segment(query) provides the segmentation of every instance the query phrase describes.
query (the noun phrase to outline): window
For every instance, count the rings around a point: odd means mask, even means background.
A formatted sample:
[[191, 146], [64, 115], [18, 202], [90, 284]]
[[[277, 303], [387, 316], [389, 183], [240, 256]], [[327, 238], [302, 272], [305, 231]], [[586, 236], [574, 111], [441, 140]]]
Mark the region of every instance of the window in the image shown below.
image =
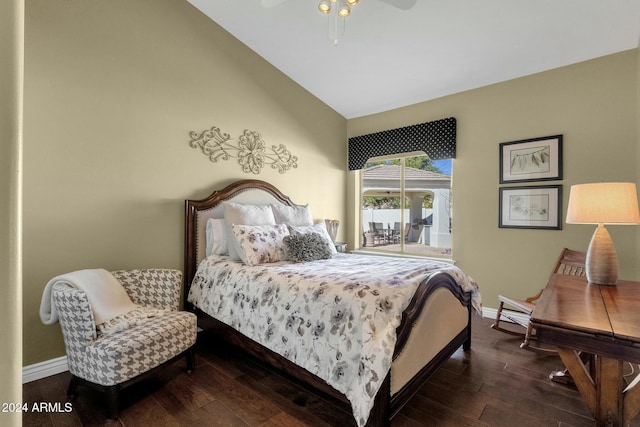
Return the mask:
[[447, 258], [451, 258], [451, 159], [434, 161], [424, 154], [413, 153], [408, 155], [369, 159], [361, 172], [361, 217], [362, 231], [360, 247], [367, 250]]

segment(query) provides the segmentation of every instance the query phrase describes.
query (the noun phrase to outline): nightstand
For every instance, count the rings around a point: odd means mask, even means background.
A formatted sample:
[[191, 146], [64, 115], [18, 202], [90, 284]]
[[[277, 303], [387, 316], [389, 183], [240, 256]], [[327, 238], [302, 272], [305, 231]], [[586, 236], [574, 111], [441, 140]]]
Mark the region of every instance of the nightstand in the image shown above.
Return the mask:
[[337, 252], [342, 253], [346, 252], [347, 247], [347, 243], [343, 242], [334, 242], [334, 245], [337, 251]]

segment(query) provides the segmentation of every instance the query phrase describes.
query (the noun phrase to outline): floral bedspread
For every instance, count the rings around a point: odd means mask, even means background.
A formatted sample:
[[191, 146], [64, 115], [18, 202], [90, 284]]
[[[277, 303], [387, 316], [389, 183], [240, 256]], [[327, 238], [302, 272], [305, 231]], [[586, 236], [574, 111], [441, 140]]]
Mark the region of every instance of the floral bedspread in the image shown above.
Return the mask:
[[330, 385], [347, 396], [351, 403], [355, 419], [360, 427], [366, 423], [377, 392], [390, 369], [396, 338], [396, 329], [420, 282], [435, 271], [444, 271], [450, 274], [464, 290], [472, 292], [472, 304], [477, 311], [481, 312], [480, 292], [474, 280], [456, 267], [448, 263], [419, 259], [339, 254], [330, 259], [299, 263], [281, 262], [250, 267], [224, 256], [210, 256], [202, 261], [191, 285], [188, 300], [205, 312], [326, 381]]

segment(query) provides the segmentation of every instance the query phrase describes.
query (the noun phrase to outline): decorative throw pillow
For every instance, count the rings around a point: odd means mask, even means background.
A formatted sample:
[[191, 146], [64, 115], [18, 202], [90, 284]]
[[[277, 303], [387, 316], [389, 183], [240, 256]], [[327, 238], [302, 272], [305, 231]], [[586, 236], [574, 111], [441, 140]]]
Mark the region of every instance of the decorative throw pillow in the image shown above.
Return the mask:
[[270, 205], [247, 205], [229, 202], [223, 203], [225, 223], [226, 223], [228, 239], [228, 250], [230, 258], [241, 261], [240, 250], [237, 239], [233, 238], [234, 234], [231, 228], [233, 224], [246, 225], [275, 225], [276, 222]]
[[276, 221], [276, 223], [284, 223], [297, 226], [302, 226], [313, 225], [313, 218], [308, 205], [301, 206], [271, 205], [272, 210]]
[[285, 260], [283, 238], [289, 235], [288, 229], [285, 224], [256, 226], [232, 224], [232, 230], [240, 249], [240, 257], [243, 262], [248, 265], [256, 265], [275, 262]]
[[316, 233], [322, 236], [327, 242], [331, 248], [332, 254], [337, 254], [337, 251], [327, 231], [326, 226], [323, 222], [312, 225], [306, 226], [298, 226], [288, 225], [290, 234], [301, 234]]
[[287, 236], [283, 238], [286, 259], [296, 262], [303, 262], [331, 258], [333, 254], [331, 248], [334, 246], [327, 242], [326, 238], [315, 232], [304, 234], [295, 234]]

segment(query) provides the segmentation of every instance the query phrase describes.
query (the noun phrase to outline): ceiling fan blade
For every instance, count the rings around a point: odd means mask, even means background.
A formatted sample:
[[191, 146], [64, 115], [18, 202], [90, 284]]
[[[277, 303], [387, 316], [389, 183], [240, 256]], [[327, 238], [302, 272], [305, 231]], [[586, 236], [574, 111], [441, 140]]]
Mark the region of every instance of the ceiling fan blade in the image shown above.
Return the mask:
[[269, 8], [278, 6], [283, 3], [289, 0], [260, 0], [260, 5], [265, 8]]
[[408, 10], [412, 8], [416, 4], [417, 0], [380, 0], [380, 1], [385, 3], [403, 10]]

